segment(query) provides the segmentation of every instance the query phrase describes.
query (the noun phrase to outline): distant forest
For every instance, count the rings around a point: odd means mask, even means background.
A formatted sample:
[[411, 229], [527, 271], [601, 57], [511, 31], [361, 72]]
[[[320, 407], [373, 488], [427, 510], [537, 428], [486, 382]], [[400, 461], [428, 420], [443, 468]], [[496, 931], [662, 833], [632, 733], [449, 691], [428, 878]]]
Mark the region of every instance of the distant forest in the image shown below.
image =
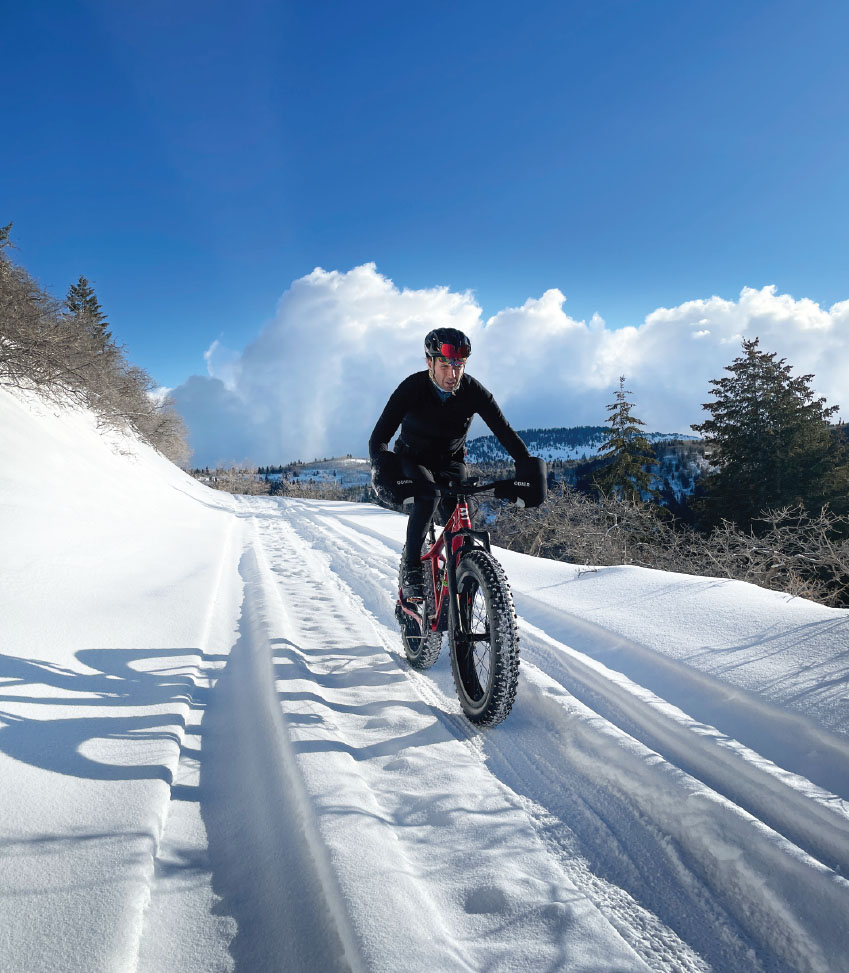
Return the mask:
[[[577, 448], [599, 444], [604, 441], [608, 430], [603, 426], [578, 426], [574, 427], [535, 428], [518, 430], [518, 434], [532, 452], [544, 449], [556, 449], [560, 447]], [[507, 458], [507, 454], [495, 436], [489, 435], [469, 440], [467, 445], [469, 455], [478, 461], [494, 461]]]
[[[593, 457], [607, 440], [610, 432], [609, 427], [588, 425], [571, 427], [533, 428], [518, 430], [518, 434], [532, 453], [541, 453], [560, 449], [573, 450], [585, 449], [585, 458]], [[508, 455], [496, 438], [490, 434], [470, 440], [467, 445], [469, 457], [472, 461], [482, 463], [508, 460]], [[658, 433], [647, 433], [646, 437], [656, 444], [666, 441], [674, 441], [682, 444], [691, 442], [698, 447], [699, 441], [697, 437], [684, 434]]]

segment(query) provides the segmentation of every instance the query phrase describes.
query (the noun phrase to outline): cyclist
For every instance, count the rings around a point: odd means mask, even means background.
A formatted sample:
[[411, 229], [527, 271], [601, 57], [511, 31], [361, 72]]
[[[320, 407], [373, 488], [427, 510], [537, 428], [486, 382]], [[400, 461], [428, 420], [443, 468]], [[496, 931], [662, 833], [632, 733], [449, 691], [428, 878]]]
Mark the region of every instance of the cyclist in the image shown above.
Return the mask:
[[[437, 480], [466, 478], [465, 441], [473, 416], [479, 414], [516, 463], [517, 479], [539, 479], [541, 461], [532, 458], [526, 446], [509, 424], [489, 391], [476, 379], [465, 373], [466, 362], [471, 352], [471, 341], [462, 331], [444, 326], [431, 331], [424, 339], [427, 369], [408, 376], [391, 395], [372, 433], [369, 444], [373, 483], [379, 497], [395, 507], [413, 495], [414, 503], [407, 526], [406, 559], [401, 572], [403, 597], [408, 600], [421, 600], [423, 579], [420, 554], [428, 526], [436, 511], [437, 499], [427, 495]], [[401, 430], [392, 452], [388, 445], [400, 424]]]

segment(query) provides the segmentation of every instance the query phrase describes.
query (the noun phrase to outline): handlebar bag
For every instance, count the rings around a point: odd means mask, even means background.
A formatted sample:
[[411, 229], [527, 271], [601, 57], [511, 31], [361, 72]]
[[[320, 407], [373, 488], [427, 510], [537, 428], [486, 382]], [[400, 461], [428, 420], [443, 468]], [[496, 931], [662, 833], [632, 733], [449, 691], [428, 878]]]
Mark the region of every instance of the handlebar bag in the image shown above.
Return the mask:
[[496, 484], [494, 491], [495, 497], [513, 502], [520, 506], [529, 507], [539, 506], [545, 501], [547, 494], [547, 469], [545, 461], [538, 457], [516, 460], [516, 474], [513, 479], [502, 481]]
[[375, 457], [372, 463], [372, 484], [379, 499], [389, 507], [400, 507], [404, 501], [413, 497], [414, 493], [414, 481], [403, 473], [401, 458], [391, 450], [382, 450]]

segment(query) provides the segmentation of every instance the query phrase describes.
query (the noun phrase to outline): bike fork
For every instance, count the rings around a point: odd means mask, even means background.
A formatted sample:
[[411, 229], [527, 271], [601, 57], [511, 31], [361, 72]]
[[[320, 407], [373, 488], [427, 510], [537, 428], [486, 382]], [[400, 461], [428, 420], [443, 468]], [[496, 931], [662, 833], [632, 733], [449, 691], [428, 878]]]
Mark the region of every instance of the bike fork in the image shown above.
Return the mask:
[[456, 555], [450, 551], [450, 542], [446, 542], [446, 570], [449, 592], [449, 625], [454, 638], [462, 637], [468, 634], [463, 630], [462, 621], [462, 616], [459, 605], [459, 596], [457, 582], [455, 560]]

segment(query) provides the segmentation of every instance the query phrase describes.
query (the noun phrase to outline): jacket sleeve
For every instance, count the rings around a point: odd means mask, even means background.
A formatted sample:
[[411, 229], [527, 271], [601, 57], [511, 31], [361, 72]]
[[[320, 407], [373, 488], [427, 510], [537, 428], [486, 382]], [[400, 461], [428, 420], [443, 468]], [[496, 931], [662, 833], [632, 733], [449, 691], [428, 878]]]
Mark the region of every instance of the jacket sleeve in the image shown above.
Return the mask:
[[370, 458], [373, 462], [377, 454], [388, 449], [391, 440], [408, 410], [408, 401], [409, 397], [407, 388], [408, 380], [404, 381], [396, 389], [390, 397], [374, 428], [369, 441], [369, 452]]
[[530, 454], [525, 444], [509, 424], [490, 392], [477, 381], [478, 402], [476, 410], [500, 443], [515, 461], [529, 458]]

